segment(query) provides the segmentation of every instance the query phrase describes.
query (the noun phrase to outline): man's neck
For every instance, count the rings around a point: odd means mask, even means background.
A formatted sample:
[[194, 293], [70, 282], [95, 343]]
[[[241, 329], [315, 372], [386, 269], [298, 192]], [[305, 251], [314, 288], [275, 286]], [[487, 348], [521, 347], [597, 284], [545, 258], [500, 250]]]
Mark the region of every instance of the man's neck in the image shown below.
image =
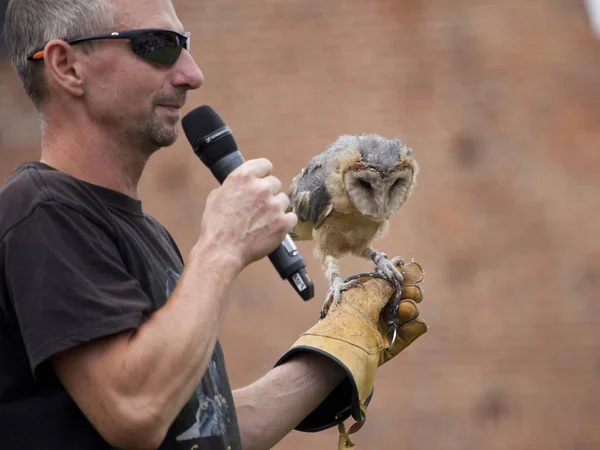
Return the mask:
[[118, 142], [89, 127], [71, 127], [57, 126], [53, 123], [46, 123], [42, 131], [42, 153], [41, 162], [84, 181], [123, 193], [133, 198], [138, 198], [138, 184], [149, 156], [138, 150], [129, 148]]

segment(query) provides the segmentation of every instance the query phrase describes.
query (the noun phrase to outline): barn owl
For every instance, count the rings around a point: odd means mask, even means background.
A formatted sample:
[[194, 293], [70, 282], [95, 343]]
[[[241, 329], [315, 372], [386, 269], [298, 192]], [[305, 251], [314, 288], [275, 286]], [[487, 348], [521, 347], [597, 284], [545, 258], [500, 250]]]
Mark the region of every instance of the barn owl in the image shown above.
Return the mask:
[[360, 282], [354, 281], [344, 283], [339, 271], [339, 259], [347, 255], [353, 255], [372, 260], [375, 264], [376, 271], [390, 280], [396, 288], [397, 296], [394, 306], [398, 306], [402, 276], [395, 265], [399, 258], [390, 260], [385, 254], [372, 248], [373, 241], [384, 236], [387, 231], [389, 217], [402, 206], [411, 194], [416, 185], [416, 179], [419, 168], [412, 151], [398, 140], [389, 140], [376, 134], [342, 135], [320, 154], [314, 157], [304, 169], [295, 177], [288, 191], [290, 207], [298, 216], [298, 223], [290, 234], [294, 240], [314, 240], [315, 252], [320, 259], [323, 271], [330, 284], [320, 317], [324, 318], [332, 301], [339, 302], [341, 292]]

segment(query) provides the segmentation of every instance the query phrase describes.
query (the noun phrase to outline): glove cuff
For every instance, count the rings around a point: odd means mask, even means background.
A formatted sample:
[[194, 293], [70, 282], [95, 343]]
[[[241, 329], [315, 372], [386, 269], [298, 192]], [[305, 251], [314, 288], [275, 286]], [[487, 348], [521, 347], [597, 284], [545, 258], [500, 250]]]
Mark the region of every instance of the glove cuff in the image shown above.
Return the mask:
[[[352, 416], [355, 421], [360, 422], [365, 419], [362, 409], [358, 386], [351, 369], [339, 359], [330, 353], [315, 347], [306, 344], [304, 345], [296, 345], [287, 352], [276, 362], [275, 367], [280, 365], [291, 359], [297, 354], [303, 352], [310, 352], [324, 356], [339, 365], [346, 374], [345, 378], [337, 385], [318, 407], [314, 410], [301, 422], [295, 428], [295, 430], [305, 432], [318, 432], [340, 424]], [[373, 387], [370, 392], [365, 396], [364, 406], [368, 406], [374, 391]]]
[[336, 425], [352, 416], [357, 423], [365, 420], [363, 411], [373, 393], [373, 389], [376, 369], [382, 361], [382, 352], [385, 347], [383, 339], [378, 329], [372, 324], [352, 305], [343, 301], [339, 307], [301, 336], [287, 352], [277, 361], [276, 366], [282, 364], [300, 352], [311, 352], [325, 356], [340, 367], [347, 375], [342, 381], [311, 414], [300, 423], [296, 429], [302, 431], [319, 431]]

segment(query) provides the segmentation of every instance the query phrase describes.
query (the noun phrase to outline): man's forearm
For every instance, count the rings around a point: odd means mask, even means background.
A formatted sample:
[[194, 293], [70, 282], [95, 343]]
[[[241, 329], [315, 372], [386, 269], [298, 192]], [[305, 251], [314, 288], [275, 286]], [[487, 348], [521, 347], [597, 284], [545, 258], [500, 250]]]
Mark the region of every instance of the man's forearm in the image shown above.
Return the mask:
[[135, 331], [92, 341], [55, 356], [54, 365], [57, 374], [71, 395], [105, 439], [119, 447], [126, 447], [132, 443], [148, 442], [149, 446], [160, 443], [172, 422], [193, 393], [205, 371], [212, 354], [225, 308], [223, 304], [230, 285], [240, 269], [233, 263], [223, 262], [217, 251], [200, 243], [190, 254], [190, 260], [175, 290], [166, 304]]
[[132, 368], [129, 379], [136, 380], [137, 389], [144, 389], [155, 398], [162, 411], [163, 417], [169, 422], [174, 419], [193, 393], [208, 366], [218, 335], [221, 320], [224, 314], [224, 298], [239, 269], [220, 263], [216, 266], [211, 264], [210, 256], [201, 246], [192, 252], [188, 266], [167, 304], [153, 315], [130, 340], [130, 351], [123, 358]]
[[323, 356], [312, 354], [301, 354], [282, 365], [271, 370], [264, 377], [247, 387], [234, 391], [234, 398], [244, 450], [265, 450], [271, 448], [291, 431], [309, 414], [313, 411], [343, 378], [344, 374], [340, 367]]

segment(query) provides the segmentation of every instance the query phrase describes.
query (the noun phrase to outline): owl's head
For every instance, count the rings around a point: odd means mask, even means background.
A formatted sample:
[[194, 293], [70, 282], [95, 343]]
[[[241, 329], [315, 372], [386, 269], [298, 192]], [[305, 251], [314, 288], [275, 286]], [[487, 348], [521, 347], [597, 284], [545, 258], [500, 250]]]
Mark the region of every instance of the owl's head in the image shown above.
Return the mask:
[[361, 159], [348, 167], [344, 174], [344, 185], [351, 201], [361, 214], [381, 219], [386, 218], [399, 209], [408, 198], [416, 185], [416, 179], [419, 167], [413, 156], [413, 152], [398, 140], [389, 140], [374, 134], [369, 135], [354, 136], [355, 147], [359, 152]]

